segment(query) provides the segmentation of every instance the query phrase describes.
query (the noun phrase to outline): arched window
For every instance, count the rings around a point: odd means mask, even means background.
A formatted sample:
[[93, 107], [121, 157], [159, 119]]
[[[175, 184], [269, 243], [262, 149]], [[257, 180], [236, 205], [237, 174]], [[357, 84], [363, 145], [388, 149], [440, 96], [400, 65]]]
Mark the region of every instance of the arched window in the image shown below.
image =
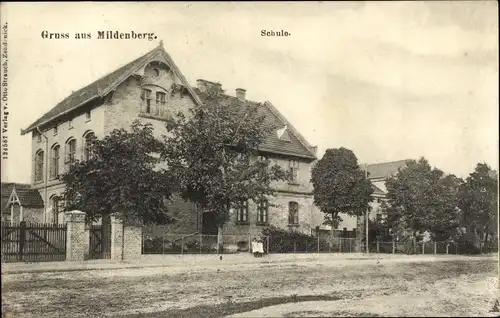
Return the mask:
[[67, 170], [73, 165], [75, 161], [76, 149], [76, 139], [72, 138], [71, 138], [66, 142], [65, 161], [65, 162]]
[[289, 224], [292, 225], [298, 225], [299, 223], [299, 217], [298, 212], [299, 207], [297, 202], [292, 201], [290, 202], [289, 203]]
[[91, 145], [90, 143], [91, 141], [95, 136], [94, 132], [90, 131], [87, 131], [83, 136], [83, 160], [85, 161], [89, 160], [92, 154], [91, 151]]
[[60, 145], [56, 144], [52, 146], [51, 151], [50, 173], [50, 177], [53, 178], [57, 178], [59, 174], [59, 165], [60, 149]]
[[50, 199], [52, 207], [52, 219], [53, 223], [58, 223], [59, 219], [59, 205], [60, 199], [58, 196], [54, 195], [50, 198]]
[[44, 158], [44, 151], [42, 150], [38, 150], [35, 155], [35, 182], [43, 181]]

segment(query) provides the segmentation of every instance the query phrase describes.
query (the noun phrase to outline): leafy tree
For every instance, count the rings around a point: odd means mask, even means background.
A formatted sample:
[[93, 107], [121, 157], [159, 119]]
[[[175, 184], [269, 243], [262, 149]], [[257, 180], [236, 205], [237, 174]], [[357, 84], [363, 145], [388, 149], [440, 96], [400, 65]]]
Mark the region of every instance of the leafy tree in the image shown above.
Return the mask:
[[397, 174], [388, 178], [386, 182], [387, 192], [387, 200], [386, 211], [388, 216], [387, 221], [395, 228], [403, 228], [411, 230], [414, 238], [418, 232], [421, 234], [429, 230], [436, 240], [441, 240], [449, 237], [457, 225], [458, 212], [456, 208], [456, 196], [461, 180], [453, 175], [445, 175], [440, 169], [432, 168], [424, 157], [418, 161], [408, 160], [405, 167], [399, 169]]
[[484, 163], [479, 163], [460, 188], [458, 195], [458, 206], [461, 211], [461, 224], [467, 229], [469, 233], [476, 235], [486, 243], [489, 235], [495, 235], [497, 228], [497, 223], [498, 195], [497, 191], [498, 181], [498, 177], [495, 171], [492, 171], [490, 167]]
[[66, 184], [66, 189], [63, 195], [67, 210], [80, 210], [86, 212], [88, 220], [95, 220], [99, 217], [106, 219], [111, 213], [121, 213], [125, 220], [136, 222], [168, 224], [172, 219], [168, 216], [164, 199], [170, 198], [171, 192], [170, 184], [166, 174], [158, 169], [159, 155], [162, 151], [163, 144], [154, 138], [152, 124], [142, 124], [138, 121], [134, 121], [129, 132], [123, 129], [116, 129], [103, 139], [99, 140], [94, 137], [89, 140], [90, 157], [84, 161], [75, 161], [67, 173], [63, 174], [60, 178]]
[[264, 116], [259, 115], [258, 106], [249, 103], [241, 104], [228, 103], [221, 91], [212, 90], [206, 93], [203, 104], [190, 110], [192, 116], [185, 116], [181, 113], [169, 119], [166, 126], [168, 133], [164, 138], [165, 145], [162, 157], [167, 163], [169, 173], [179, 186], [179, 192], [184, 199], [193, 202], [206, 213], [213, 213], [218, 230], [219, 240], [224, 226], [229, 217], [229, 211], [231, 207], [239, 208], [243, 200], [256, 200], [275, 193], [271, 186], [273, 181], [286, 180], [288, 176], [278, 165], [270, 166], [269, 160], [251, 160], [257, 157], [259, 147], [274, 130], [273, 126], [264, 124]]
[[334, 231], [342, 220], [339, 214], [343, 213], [354, 216], [361, 216], [367, 211], [369, 204], [373, 199], [371, 195], [373, 192], [370, 181], [366, 178], [365, 173], [359, 166], [355, 154], [350, 150], [342, 147], [338, 149], [328, 149], [323, 156], [312, 169], [311, 180], [313, 187], [314, 203], [324, 214], [324, 224], [331, 226], [331, 234], [333, 238]]

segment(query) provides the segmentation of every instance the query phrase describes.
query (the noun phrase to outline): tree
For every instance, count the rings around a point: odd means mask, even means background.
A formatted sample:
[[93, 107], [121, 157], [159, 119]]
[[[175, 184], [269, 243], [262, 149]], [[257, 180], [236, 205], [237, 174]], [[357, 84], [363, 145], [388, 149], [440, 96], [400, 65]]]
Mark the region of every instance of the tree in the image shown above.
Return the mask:
[[240, 104], [228, 103], [221, 91], [212, 90], [204, 94], [204, 103], [191, 109], [188, 117], [180, 113], [168, 120], [166, 126], [168, 133], [164, 138], [165, 147], [161, 157], [167, 162], [169, 176], [179, 185], [179, 192], [184, 199], [193, 202], [205, 213], [213, 213], [218, 230], [218, 240], [222, 234], [223, 227], [229, 217], [230, 207], [239, 208], [244, 200], [258, 200], [265, 196], [275, 194], [270, 184], [274, 181], [286, 180], [288, 176], [278, 165], [270, 166], [270, 160], [251, 160], [259, 155], [259, 147], [274, 130], [273, 126], [264, 124], [265, 117], [258, 114], [258, 106], [250, 103]]
[[411, 230], [414, 238], [417, 232], [423, 233], [429, 230], [437, 241], [448, 238], [457, 226], [458, 212], [456, 208], [456, 194], [462, 181], [453, 175], [445, 175], [440, 169], [432, 168], [424, 157], [418, 161], [408, 160], [405, 167], [399, 169], [397, 173], [386, 180], [387, 196], [386, 210], [388, 217], [388, 222], [395, 228], [403, 228]]
[[66, 211], [75, 209], [87, 212], [87, 219], [92, 221], [100, 217], [106, 218], [113, 213], [120, 213], [126, 221], [149, 223], [166, 224], [172, 221], [167, 212], [165, 202], [171, 195], [171, 187], [166, 173], [158, 169], [159, 155], [162, 151], [163, 144], [154, 138], [152, 124], [142, 124], [138, 121], [134, 121], [129, 132], [123, 129], [116, 129], [103, 139], [99, 140], [94, 137], [88, 139], [90, 155], [87, 161], [75, 161], [68, 171], [60, 177], [67, 187], [63, 195], [66, 203]]
[[498, 195], [497, 191], [498, 181], [498, 177], [495, 171], [492, 171], [488, 165], [484, 163], [478, 163], [474, 172], [471, 173], [464, 184], [462, 184], [458, 193], [458, 206], [461, 212], [461, 223], [467, 230], [471, 234], [478, 236], [486, 243], [489, 235], [495, 235], [497, 228], [497, 223]]
[[311, 176], [311, 180], [313, 187], [314, 203], [324, 214], [325, 224], [331, 226], [331, 234], [333, 238], [334, 231], [342, 220], [339, 214], [342, 213], [353, 216], [361, 216], [367, 211], [369, 204], [373, 199], [371, 195], [373, 192], [370, 181], [366, 178], [365, 173], [359, 166], [357, 159], [352, 151], [343, 147], [338, 149], [328, 149], [323, 156], [312, 169]]

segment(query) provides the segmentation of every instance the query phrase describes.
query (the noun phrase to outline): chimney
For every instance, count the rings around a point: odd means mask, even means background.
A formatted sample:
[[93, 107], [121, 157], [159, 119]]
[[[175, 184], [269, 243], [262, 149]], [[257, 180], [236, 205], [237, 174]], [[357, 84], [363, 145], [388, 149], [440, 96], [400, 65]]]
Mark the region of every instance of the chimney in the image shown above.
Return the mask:
[[209, 90], [214, 90], [220, 92], [222, 92], [222, 86], [220, 83], [216, 83], [209, 81], [201, 79], [199, 79], [195, 82], [197, 83], [197, 87], [200, 91], [201, 92], [205, 92]]
[[200, 91], [201, 92], [205, 92], [207, 87], [206, 86], [206, 82], [204, 80], [200, 79], [199, 79], [196, 81], [197, 87]]
[[236, 97], [240, 100], [244, 101], [245, 99], [246, 90], [242, 88], [237, 88], [236, 91]]

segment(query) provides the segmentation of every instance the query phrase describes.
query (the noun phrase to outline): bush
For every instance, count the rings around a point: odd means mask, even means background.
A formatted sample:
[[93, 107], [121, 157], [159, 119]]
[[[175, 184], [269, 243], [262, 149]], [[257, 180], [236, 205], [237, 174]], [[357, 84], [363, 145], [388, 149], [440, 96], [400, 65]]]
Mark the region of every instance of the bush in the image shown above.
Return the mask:
[[317, 249], [317, 237], [289, 230], [285, 230], [272, 226], [269, 227], [262, 230], [262, 235], [269, 237], [269, 252], [282, 253], [292, 252], [297, 251], [301, 252], [306, 251], [312, 251]]

